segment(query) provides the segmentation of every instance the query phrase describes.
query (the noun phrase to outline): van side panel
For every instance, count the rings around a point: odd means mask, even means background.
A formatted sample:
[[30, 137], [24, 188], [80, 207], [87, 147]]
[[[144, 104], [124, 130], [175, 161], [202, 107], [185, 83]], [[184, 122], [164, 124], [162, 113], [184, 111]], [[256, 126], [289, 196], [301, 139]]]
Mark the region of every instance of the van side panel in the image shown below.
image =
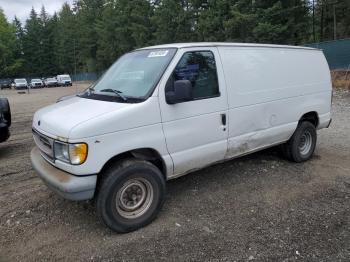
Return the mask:
[[228, 95], [229, 111], [229, 140], [227, 158], [230, 158], [287, 141], [296, 129], [299, 120], [303, 114], [312, 111], [317, 112], [320, 120], [319, 127], [323, 127], [330, 121], [331, 93], [331, 82], [329, 68], [322, 52], [318, 50], [248, 47], [219, 47], [219, 51], [223, 65]]

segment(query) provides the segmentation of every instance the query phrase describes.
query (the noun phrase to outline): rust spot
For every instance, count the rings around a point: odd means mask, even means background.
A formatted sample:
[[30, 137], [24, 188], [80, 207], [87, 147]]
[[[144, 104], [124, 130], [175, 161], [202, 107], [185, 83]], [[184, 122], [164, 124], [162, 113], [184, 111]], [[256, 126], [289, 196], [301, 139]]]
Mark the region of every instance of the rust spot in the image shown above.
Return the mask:
[[229, 157], [233, 157], [236, 156], [241, 155], [249, 151], [249, 146], [247, 142], [246, 142], [242, 144], [237, 147], [233, 146], [230, 146], [230, 148], [227, 153], [228, 158]]
[[58, 181], [63, 182], [68, 182], [70, 180], [69, 176], [68, 176], [60, 171], [60, 170], [55, 171], [57, 172], [51, 172], [52, 175], [56, 178], [57, 178]]

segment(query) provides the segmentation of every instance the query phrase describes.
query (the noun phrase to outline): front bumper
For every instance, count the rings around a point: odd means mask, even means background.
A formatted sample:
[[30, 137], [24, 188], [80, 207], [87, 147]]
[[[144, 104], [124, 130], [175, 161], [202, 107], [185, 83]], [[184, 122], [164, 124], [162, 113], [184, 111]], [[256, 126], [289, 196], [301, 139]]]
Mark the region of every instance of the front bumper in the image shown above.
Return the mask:
[[64, 198], [71, 200], [77, 200], [75, 201], [92, 199], [94, 195], [96, 186], [97, 175], [81, 176], [75, 176], [69, 173], [63, 171], [53, 166], [46, 161], [41, 155], [39, 149], [36, 147], [31, 150], [31, 158], [32, 166], [39, 176], [49, 188]]
[[44, 86], [41, 84], [34, 84], [30, 86], [32, 87], [30, 88], [34, 88], [32, 89], [37, 88], [41, 88]]
[[15, 86], [15, 89], [18, 90], [28, 89], [28, 86], [22, 85], [20, 86]]

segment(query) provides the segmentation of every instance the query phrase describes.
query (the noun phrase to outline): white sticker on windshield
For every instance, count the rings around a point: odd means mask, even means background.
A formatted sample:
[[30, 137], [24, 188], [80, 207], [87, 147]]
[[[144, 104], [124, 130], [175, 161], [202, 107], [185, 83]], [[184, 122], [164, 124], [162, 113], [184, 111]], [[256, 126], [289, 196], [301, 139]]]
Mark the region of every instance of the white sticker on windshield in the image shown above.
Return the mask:
[[168, 50], [163, 50], [159, 51], [154, 51], [150, 52], [148, 56], [149, 58], [154, 57], [163, 57], [167, 55], [168, 54]]

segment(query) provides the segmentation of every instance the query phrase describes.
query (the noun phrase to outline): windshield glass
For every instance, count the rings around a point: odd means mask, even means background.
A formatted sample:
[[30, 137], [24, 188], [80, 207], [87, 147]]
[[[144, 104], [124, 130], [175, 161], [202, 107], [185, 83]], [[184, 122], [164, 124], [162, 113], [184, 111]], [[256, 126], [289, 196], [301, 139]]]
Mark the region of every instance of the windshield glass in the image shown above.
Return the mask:
[[26, 83], [26, 80], [24, 79], [16, 79], [15, 82], [18, 83]]
[[41, 80], [39, 79], [33, 79], [30, 81], [35, 82], [41, 82]]
[[49, 78], [46, 80], [52, 82], [55, 81], [57, 80], [54, 78]]
[[69, 76], [64, 76], [63, 75], [62, 80], [71, 80]]
[[140, 50], [129, 53], [123, 56], [119, 59], [112, 66], [93, 87], [93, 92], [96, 94], [110, 96], [121, 96], [110, 90], [119, 91], [117, 92], [126, 98], [139, 98], [143, 99], [151, 93], [176, 51], [176, 49], [150, 49], [148, 50]]

